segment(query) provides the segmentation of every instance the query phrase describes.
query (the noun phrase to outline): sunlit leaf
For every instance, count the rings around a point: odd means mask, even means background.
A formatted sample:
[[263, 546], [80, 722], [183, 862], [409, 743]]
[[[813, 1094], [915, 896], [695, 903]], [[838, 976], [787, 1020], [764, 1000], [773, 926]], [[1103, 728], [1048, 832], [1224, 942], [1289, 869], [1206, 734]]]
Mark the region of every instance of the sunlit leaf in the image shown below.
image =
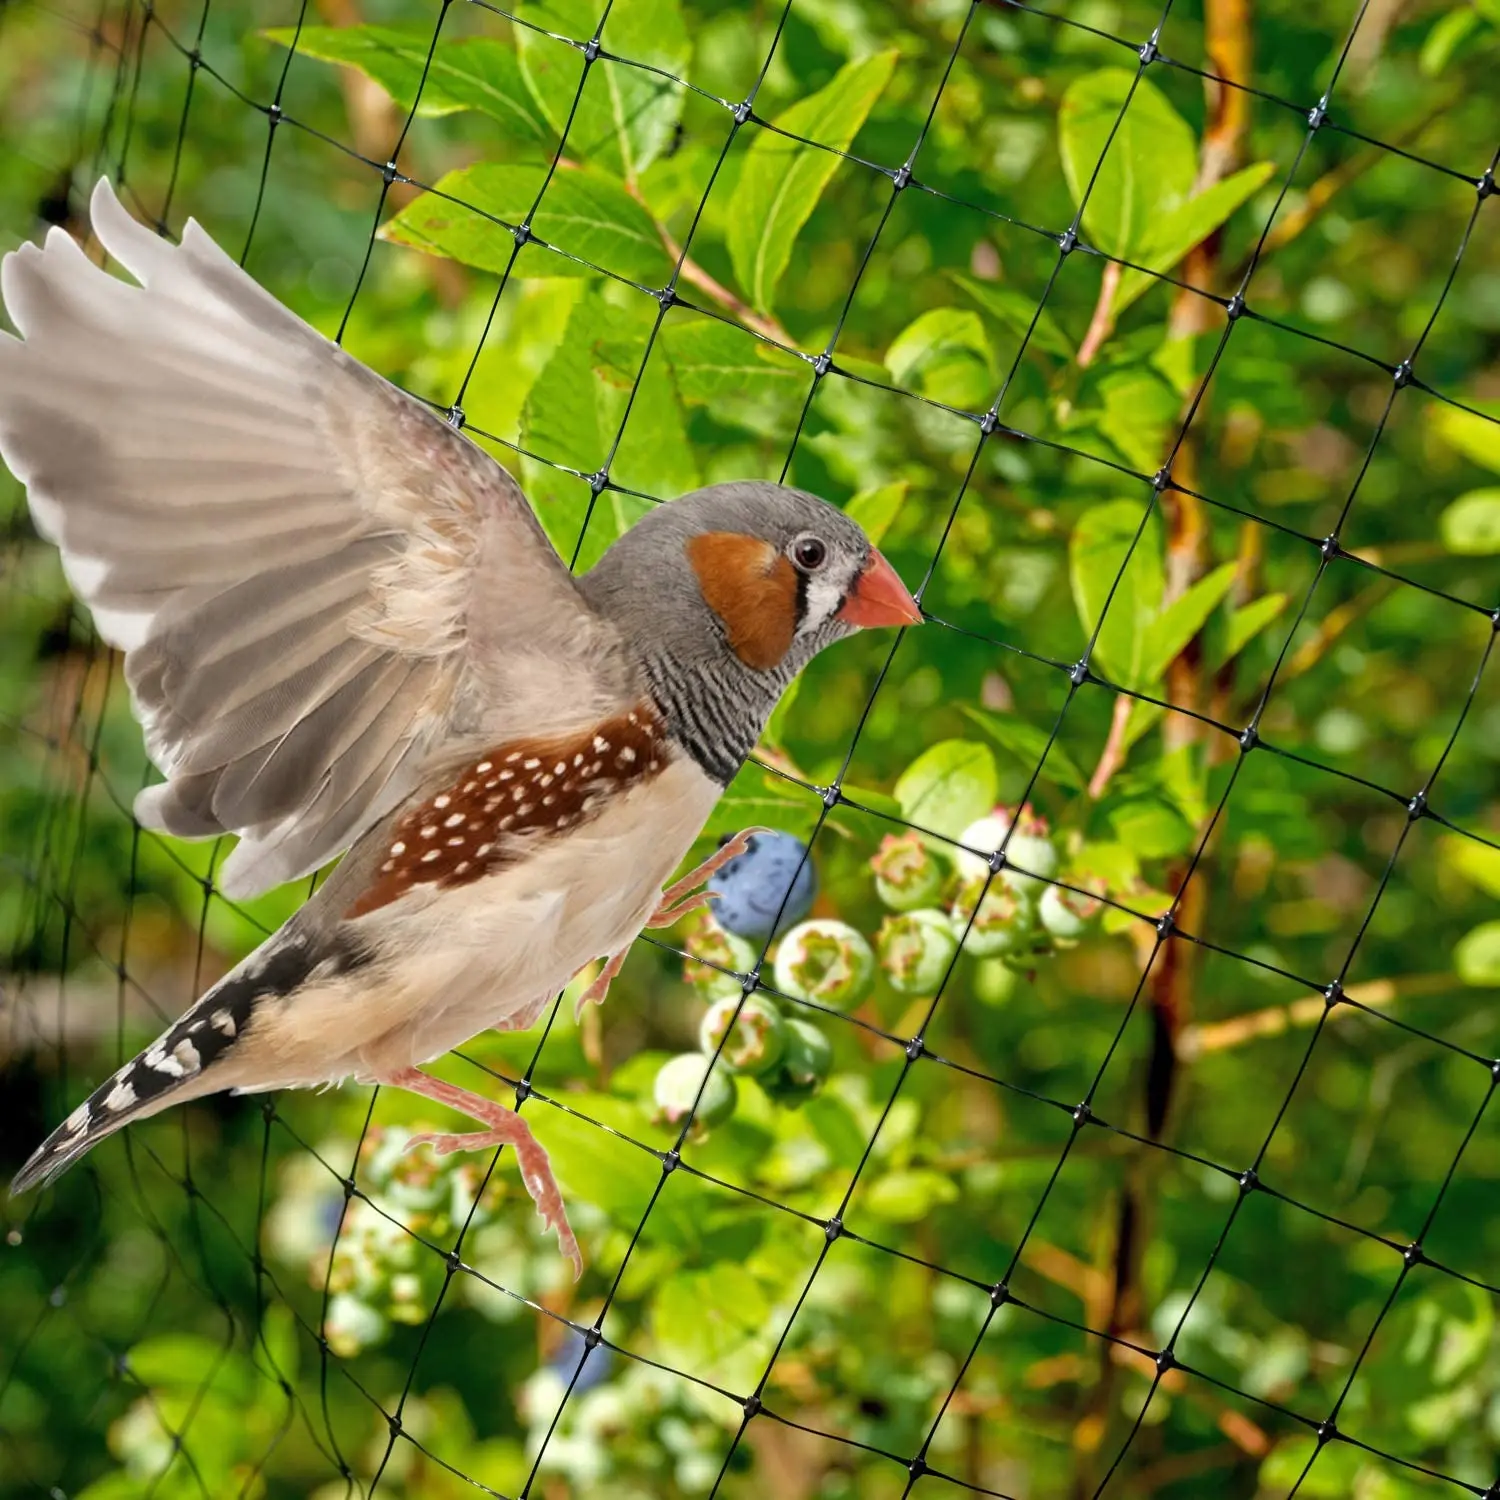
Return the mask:
[[[1262, 162], [1245, 168], [1214, 184], [1171, 211], [1160, 215], [1149, 227], [1129, 258], [1152, 271], [1168, 273], [1197, 245], [1219, 228], [1269, 180], [1276, 168], [1273, 162]], [[1116, 316], [1158, 281], [1143, 270], [1125, 270], [1111, 305]]]
[[903, 817], [920, 828], [955, 840], [968, 825], [991, 811], [997, 797], [998, 777], [992, 754], [985, 745], [963, 740], [945, 740], [927, 749], [903, 771], [894, 789]]
[[1110, 67], [1076, 78], [1064, 93], [1059, 114], [1059, 144], [1065, 176], [1075, 207], [1088, 195], [1082, 225], [1091, 242], [1111, 256], [1134, 260], [1162, 217], [1172, 213], [1189, 197], [1197, 168], [1197, 143], [1191, 128], [1156, 86], [1131, 70]]
[[1472, 929], [1455, 946], [1453, 954], [1454, 969], [1465, 983], [1476, 986], [1500, 986], [1500, 921], [1488, 921]]
[[949, 1177], [929, 1169], [909, 1169], [889, 1172], [873, 1180], [861, 1195], [860, 1206], [876, 1217], [894, 1223], [912, 1223], [924, 1218], [935, 1208], [959, 1198], [959, 1188]]
[[781, 408], [804, 397], [812, 375], [804, 364], [736, 328], [714, 319], [697, 317], [689, 319], [668, 318], [658, 338], [671, 363], [682, 398], [690, 404], [709, 404], [720, 410], [727, 401], [733, 407], [755, 401]]
[[650, 286], [664, 283], [671, 265], [650, 215], [615, 180], [594, 172], [571, 170], [555, 172], [531, 224], [536, 235], [563, 255], [532, 245], [517, 256], [510, 227], [522, 222], [545, 182], [545, 169], [537, 166], [483, 163], [443, 175], [434, 191], [422, 194], [382, 227], [380, 237], [500, 275], [514, 262], [514, 277], [592, 276], [596, 266]]
[[1180, 596], [1160, 612], [1147, 628], [1142, 661], [1142, 682], [1128, 685], [1139, 686], [1159, 680], [1172, 662], [1201, 629], [1214, 609], [1222, 602], [1232, 587], [1238, 570], [1236, 563], [1226, 563], [1198, 580]]
[[994, 367], [992, 351], [979, 314], [966, 309], [942, 308], [923, 312], [893, 340], [886, 354], [886, 366], [896, 384], [913, 388], [934, 400], [967, 409], [986, 406], [992, 394]]
[[1446, 405], [1437, 407], [1433, 419], [1438, 432], [1449, 444], [1477, 464], [1500, 473], [1500, 402], [1469, 401], [1473, 411]]
[[500, 123], [513, 140], [538, 147], [554, 145], [555, 136], [539, 112], [524, 81], [514, 48], [493, 38], [441, 39], [433, 50], [431, 27], [406, 29], [368, 25], [342, 27], [310, 26], [266, 30], [265, 37], [287, 48], [294, 45], [298, 55], [355, 68], [380, 85], [403, 110], [410, 110], [420, 94], [419, 115], [440, 115], [475, 109]]
[[[1440, 519], [1440, 531], [1444, 545], [1450, 552], [1467, 555], [1490, 555], [1500, 551], [1500, 487], [1487, 487], [1467, 492], [1445, 508]], [[1496, 428], [1497, 441], [1500, 441], [1500, 428]]]
[[600, 43], [605, 51], [645, 67], [601, 59], [590, 66], [586, 84], [580, 89], [585, 63], [581, 50], [554, 38], [558, 35], [584, 44], [593, 37], [604, 7], [603, 0], [528, 0], [517, 13], [526, 24], [515, 29], [521, 69], [542, 113], [558, 133], [567, 132], [565, 154], [632, 180], [670, 144], [682, 109], [683, 89], [663, 74], [683, 76], [692, 48], [678, 0], [614, 0]]
[[1252, 639], [1269, 625], [1284, 609], [1287, 597], [1281, 593], [1269, 593], [1229, 612], [1223, 658], [1224, 663], [1232, 660]]
[[858, 492], [844, 505], [845, 513], [860, 525], [873, 545], [878, 546], [898, 513], [907, 496], [909, 485], [906, 480], [897, 480], [890, 483]]
[[898, 54], [890, 49], [845, 65], [823, 89], [792, 106], [774, 120], [779, 129], [832, 150], [810, 146], [763, 128], [754, 137], [740, 174], [727, 243], [736, 275], [755, 306], [769, 312], [780, 279], [789, 262], [793, 246], [841, 161], [835, 152], [847, 149], [892, 75]]
[[1070, 540], [1069, 563], [1073, 597], [1082, 627], [1090, 635], [1100, 626], [1094, 653], [1107, 674], [1123, 686], [1136, 687], [1143, 681], [1149, 629], [1161, 606], [1164, 587], [1159, 521], [1154, 511], [1145, 520], [1144, 532], [1136, 542], [1143, 520], [1142, 502], [1120, 500], [1094, 507], [1079, 517]]
[[962, 711], [1003, 747], [1015, 756], [1029, 772], [1041, 764], [1041, 777], [1073, 791], [1081, 791], [1085, 785], [1085, 778], [1062, 745], [1055, 740], [1048, 749], [1048, 732], [1016, 716], [995, 714], [963, 704]]
[[981, 280], [961, 273], [949, 272], [950, 277], [982, 310], [1019, 339], [1029, 334], [1029, 345], [1065, 359], [1074, 358], [1074, 346], [1048, 309], [1035, 298], [1010, 286]]

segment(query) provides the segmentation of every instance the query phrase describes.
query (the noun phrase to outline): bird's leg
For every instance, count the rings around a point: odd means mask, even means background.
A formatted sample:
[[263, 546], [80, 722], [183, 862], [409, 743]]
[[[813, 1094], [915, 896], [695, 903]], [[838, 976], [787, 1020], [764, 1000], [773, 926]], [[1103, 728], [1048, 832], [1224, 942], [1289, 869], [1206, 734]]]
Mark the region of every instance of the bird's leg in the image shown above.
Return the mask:
[[[747, 849], [751, 838], [758, 833], [770, 833], [769, 829], [753, 828], [740, 832], [712, 856], [682, 878], [662, 891], [660, 903], [644, 925], [648, 930], [669, 927], [689, 912], [707, 904], [713, 899], [712, 893], [696, 890], [716, 872]], [[587, 1004], [603, 1004], [612, 981], [620, 972], [627, 950], [622, 950], [609, 957], [601, 973], [579, 997], [575, 1005], [575, 1019], [581, 1015]]]
[[714, 854], [689, 873], [663, 890], [660, 904], [647, 925], [654, 927], [668, 925], [700, 902], [685, 903], [674, 911], [674, 904], [701, 886], [721, 868], [746, 851], [752, 838], [757, 834], [770, 834], [772, 830], [758, 827], [741, 831]]
[[586, 1006], [591, 1003], [602, 1004], [608, 993], [612, 981], [619, 973], [628, 951], [627, 947], [611, 955], [598, 976], [578, 998], [575, 1004], [575, 1021], [580, 1019]]
[[426, 1143], [439, 1155], [509, 1145], [515, 1150], [523, 1182], [545, 1224], [556, 1232], [560, 1250], [573, 1262], [576, 1278], [583, 1270], [582, 1255], [568, 1221], [564, 1204], [546, 1152], [520, 1115], [494, 1101], [445, 1082], [411, 1067], [384, 1075], [378, 1081], [384, 1085], [401, 1088], [461, 1112], [489, 1127], [483, 1131], [468, 1134], [424, 1133], [411, 1136], [407, 1148]]

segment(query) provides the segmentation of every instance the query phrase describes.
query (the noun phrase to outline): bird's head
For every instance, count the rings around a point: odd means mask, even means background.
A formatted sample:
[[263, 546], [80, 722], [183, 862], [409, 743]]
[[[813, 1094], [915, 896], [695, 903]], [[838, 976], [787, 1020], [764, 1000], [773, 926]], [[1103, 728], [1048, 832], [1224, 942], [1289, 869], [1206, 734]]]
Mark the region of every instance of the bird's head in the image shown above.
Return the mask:
[[812, 494], [767, 482], [741, 481], [710, 486], [655, 508], [619, 539], [581, 582], [586, 595], [635, 647], [672, 732], [709, 774], [726, 784], [751, 748], [783, 689], [822, 648], [862, 627], [920, 624], [920, 610], [894, 570], [852, 518]]
[[742, 667], [782, 685], [822, 648], [862, 627], [920, 624], [920, 610], [892, 567], [852, 518], [814, 495], [770, 482], [740, 481], [707, 487], [654, 509], [614, 545], [589, 576], [586, 587], [613, 614], [628, 611], [636, 640], [646, 632], [685, 664], [713, 651], [726, 652]]

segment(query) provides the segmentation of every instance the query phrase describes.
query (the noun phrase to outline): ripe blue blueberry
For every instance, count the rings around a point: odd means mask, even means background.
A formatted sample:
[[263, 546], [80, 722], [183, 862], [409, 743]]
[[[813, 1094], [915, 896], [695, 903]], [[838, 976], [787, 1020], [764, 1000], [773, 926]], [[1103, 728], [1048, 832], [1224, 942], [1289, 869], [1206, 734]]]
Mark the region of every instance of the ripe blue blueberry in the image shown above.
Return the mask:
[[764, 940], [772, 935], [773, 923], [781, 933], [802, 920], [811, 908], [816, 892], [816, 878], [804, 844], [788, 833], [755, 834], [745, 853], [728, 863], [709, 880], [707, 888], [717, 897], [712, 906], [713, 916], [724, 930], [744, 939]]

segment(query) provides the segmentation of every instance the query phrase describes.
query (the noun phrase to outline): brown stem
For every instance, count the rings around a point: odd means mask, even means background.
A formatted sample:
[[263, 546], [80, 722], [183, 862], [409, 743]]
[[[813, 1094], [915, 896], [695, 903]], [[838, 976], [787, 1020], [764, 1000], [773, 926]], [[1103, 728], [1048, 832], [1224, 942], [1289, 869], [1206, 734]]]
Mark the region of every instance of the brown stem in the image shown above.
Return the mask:
[[[1198, 948], [1171, 936], [1156, 945], [1145, 980], [1146, 1007], [1152, 1030], [1150, 1054], [1143, 1081], [1145, 1126], [1150, 1140], [1161, 1140], [1170, 1128], [1181, 1079], [1180, 1037], [1191, 1018]], [[1127, 1165], [1120, 1195], [1113, 1256], [1114, 1288], [1105, 1326], [1114, 1334], [1146, 1322], [1139, 1271], [1152, 1235], [1153, 1206], [1159, 1194], [1163, 1152], [1139, 1151]], [[1163, 509], [1167, 529], [1165, 605], [1179, 599], [1206, 570], [1209, 535], [1201, 501], [1180, 487], [1165, 491]], [[1194, 192], [1207, 190], [1237, 168], [1248, 118], [1249, 96], [1214, 79], [1206, 81], [1208, 116]], [[1204, 0], [1205, 47], [1213, 74], [1233, 84], [1250, 77], [1249, 0]], [[1202, 642], [1194, 638], [1167, 668], [1167, 700], [1183, 709], [1198, 709], [1203, 692]], [[1183, 863], [1171, 874], [1174, 888], [1182, 890], [1173, 915], [1186, 931], [1201, 931], [1209, 854], [1207, 838], [1191, 881], [1183, 888], [1189, 868]], [[1113, 1418], [1116, 1363], [1106, 1351], [1077, 1430], [1101, 1432]], [[1168, 321], [1168, 338], [1189, 338], [1206, 329], [1211, 301], [1184, 289], [1176, 295]], [[1219, 270], [1221, 236], [1215, 233], [1193, 248], [1186, 259], [1184, 279], [1190, 286], [1212, 290]], [[1165, 457], [1179, 486], [1197, 490], [1197, 432], [1184, 430], [1173, 452]], [[1162, 725], [1164, 755], [1193, 744], [1202, 737], [1202, 724], [1188, 714], [1168, 711]], [[1118, 738], [1123, 751], [1123, 724], [1118, 712], [1090, 789], [1103, 786], [1121, 754], [1111, 744]], [[1082, 1493], [1090, 1490], [1096, 1449], [1092, 1443], [1075, 1446], [1075, 1485]], [[1107, 310], [1097, 307], [1085, 344], [1091, 356], [1102, 341]]]
[[1112, 260], [1105, 263], [1098, 297], [1089, 326], [1079, 347], [1076, 361], [1079, 368], [1089, 367], [1114, 328], [1113, 304], [1124, 270], [1118, 262]]
[[[748, 328], [764, 337], [784, 346], [796, 347], [788, 331], [775, 318], [760, 314], [688, 256], [681, 259], [680, 277], [705, 292]], [[682, 257], [682, 249], [665, 225], [655, 217], [637, 186], [633, 182], [626, 184], [628, 192], [638, 201], [651, 217], [668, 255], [675, 261]]]
[[1129, 718], [1135, 699], [1122, 695], [1115, 700], [1109, 733], [1098, 762], [1088, 784], [1088, 795], [1095, 800], [1101, 797], [1110, 779], [1123, 763], [1127, 750], [1125, 738]]
[[[1228, 1050], [1262, 1038], [1278, 1036], [1291, 1029], [1314, 1025], [1329, 1010], [1324, 996], [1315, 996], [1283, 1005], [1268, 1007], [1221, 1022], [1186, 1028], [1179, 1040], [1179, 1049], [1184, 1056], [1196, 1057], [1206, 1052]], [[1332, 1019], [1357, 1014], [1357, 1006], [1378, 1007], [1394, 1004], [1399, 998], [1440, 994], [1454, 989], [1459, 982], [1450, 974], [1428, 974], [1377, 980], [1349, 987], [1344, 996], [1354, 1004], [1337, 1007], [1332, 1013]]]

